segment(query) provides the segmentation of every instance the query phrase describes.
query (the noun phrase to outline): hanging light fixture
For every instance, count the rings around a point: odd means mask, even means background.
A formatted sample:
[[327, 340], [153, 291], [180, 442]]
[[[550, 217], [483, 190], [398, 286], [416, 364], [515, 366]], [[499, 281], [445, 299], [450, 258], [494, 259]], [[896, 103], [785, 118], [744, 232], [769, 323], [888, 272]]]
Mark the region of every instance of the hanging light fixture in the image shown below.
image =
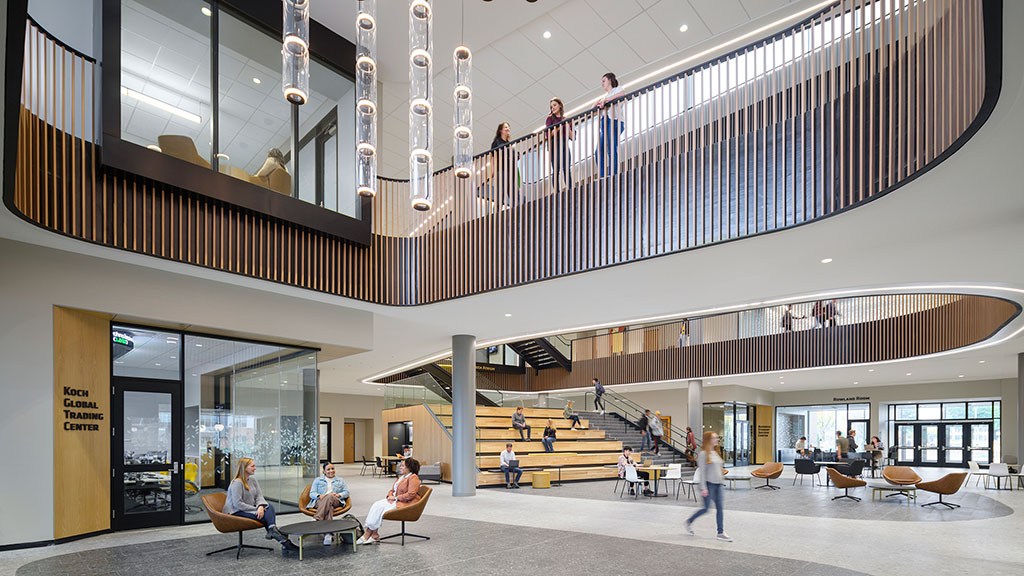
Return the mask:
[[283, 0], [283, 39], [282, 56], [283, 94], [289, 102], [300, 105], [305, 103], [308, 97], [309, 81], [308, 71], [309, 67], [309, 0]]
[[377, 156], [376, 150], [377, 134], [376, 37], [376, 0], [359, 0], [356, 21], [357, 40], [356, 57], [356, 82], [357, 176], [357, 191], [360, 196], [372, 197], [376, 194]]
[[433, 133], [432, 102], [432, 8], [430, 0], [410, 0], [409, 23], [410, 69], [409, 75], [410, 95], [409, 113], [410, 139], [410, 182], [412, 206], [415, 210], [426, 211], [432, 207], [432, 155]]
[[[453, 69], [455, 73], [454, 102], [454, 136], [453, 140], [454, 150], [454, 174], [460, 178], [469, 178], [472, 173], [472, 83], [471, 79], [472, 57], [470, 49], [463, 44], [455, 48], [453, 55]], [[464, 5], [463, 3], [462, 28], [464, 38]]]

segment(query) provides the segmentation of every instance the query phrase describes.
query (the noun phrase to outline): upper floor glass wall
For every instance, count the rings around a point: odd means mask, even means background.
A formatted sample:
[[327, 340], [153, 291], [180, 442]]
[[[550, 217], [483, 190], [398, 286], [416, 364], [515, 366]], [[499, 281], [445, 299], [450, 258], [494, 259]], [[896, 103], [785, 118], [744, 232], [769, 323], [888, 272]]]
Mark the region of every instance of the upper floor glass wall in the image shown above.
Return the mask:
[[[293, 119], [292, 107], [281, 94], [281, 40], [250, 24], [243, 15], [220, 9], [202, 0], [163, 2], [156, 0], [121, 0], [121, 135], [122, 139], [261, 187], [357, 218], [360, 211], [354, 184], [354, 81], [320, 61], [310, 60], [310, 98]], [[297, 156], [291, 144], [297, 129], [298, 137]]]

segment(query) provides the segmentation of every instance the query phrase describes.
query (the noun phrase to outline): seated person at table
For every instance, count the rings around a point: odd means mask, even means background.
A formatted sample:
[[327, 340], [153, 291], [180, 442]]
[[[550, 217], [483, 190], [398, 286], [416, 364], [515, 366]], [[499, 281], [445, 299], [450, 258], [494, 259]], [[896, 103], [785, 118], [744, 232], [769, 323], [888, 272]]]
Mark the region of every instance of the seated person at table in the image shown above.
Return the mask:
[[513, 428], [519, 431], [520, 439], [524, 441], [523, 434], [523, 430], [526, 429], [526, 435], [525, 440], [530, 440], [531, 432], [531, 426], [526, 423], [523, 407], [518, 407], [512, 416], [512, 422]]
[[797, 442], [795, 446], [795, 450], [801, 458], [806, 458], [806, 437], [802, 436]]
[[[631, 458], [632, 449], [628, 446], [624, 446], [623, 451], [618, 460], [618, 475], [620, 479], [625, 479], [625, 467], [636, 467], [637, 463]], [[637, 471], [638, 477], [644, 481], [644, 494], [650, 493], [649, 486], [649, 472], [645, 471]], [[634, 495], [634, 488], [630, 485], [630, 494]]]
[[264, 498], [258, 482], [254, 476], [256, 468], [254, 461], [250, 458], [240, 458], [238, 464], [236, 474], [228, 487], [226, 499], [222, 513], [253, 519], [264, 525], [266, 529], [266, 538], [275, 540], [281, 543], [283, 549], [297, 551], [298, 547], [279, 531], [276, 524], [276, 516], [274, 508]]
[[573, 405], [574, 405], [573, 401], [568, 401], [563, 411], [563, 416], [565, 419], [569, 419], [573, 421], [571, 428], [578, 426], [583, 430], [580, 420], [579, 416], [574, 412]]
[[847, 457], [849, 453], [849, 444], [847, 439], [843, 435], [841, 431], [836, 431], [836, 459], [839, 461]]
[[[500, 463], [501, 469], [505, 476], [507, 489], [520, 488], [518, 481], [522, 475], [523, 471], [520, 467], [512, 467], [509, 463], [513, 460], [518, 460], [514, 452], [512, 443], [507, 443], [505, 450], [501, 452], [500, 459]], [[510, 483], [510, 472], [515, 475]]]
[[556, 439], [556, 429], [551, 419], [548, 419], [543, 434], [542, 443], [544, 446], [546, 452], [554, 452], [553, 447], [554, 442]]
[[[335, 467], [329, 462], [324, 462], [323, 467], [323, 475], [315, 479], [310, 490], [310, 501], [307, 508], [316, 510], [313, 520], [332, 520], [335, 508], [344, 506], [345, 502], [349, 497], [349, 491], [344, 480], [336, 475]], [[325, 546], [332, 543], [332, 535], [326, 534], [324, 541]]]
[[385, 498], [373, 503], [365, 519], [365, 531], [362, 537], [358, 540], [356, 544], [375, 544], [379, 542], [379, 530], [385, 513], [396, 508], [401, 508], [416, 503], [419, 499], [420, 480], [418, 474], [420, 467], [419, 462], [412, 458], [408, 458], [398, 463], [398, 471], [399, 477]]
[[872, 436], [870, 441], [866, 447], [866, 449], [872, 452], [872, 458], [876, 466], [883, 459], [884, 451], [884, 447], [882, 441], [876, 436]]

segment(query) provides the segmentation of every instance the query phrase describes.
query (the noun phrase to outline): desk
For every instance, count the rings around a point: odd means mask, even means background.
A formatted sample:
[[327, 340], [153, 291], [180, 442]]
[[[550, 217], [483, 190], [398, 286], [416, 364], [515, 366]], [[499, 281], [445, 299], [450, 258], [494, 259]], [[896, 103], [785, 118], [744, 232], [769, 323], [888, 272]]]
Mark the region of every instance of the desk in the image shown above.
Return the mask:
[[399, 456], [384, 456], [380, 458], [385, 463], [386, 471], [388, 475], [397, 475], [394, 469], [395, 463], [399, 461], [404, 460], [404, 458]]
[[360, 523], [355, 520], [343, 518], [326, 521], [307, 521], [279, 527], [280, 533], [287, 535], [298, 535], [300, 542], [299, 547], [300, 551], [299, 560], [303, 560], [303, 543], [306, 538], [312, 536], [323, 536], [327, 534], [335, 534], [333, 543], [338, 546], [340, 539], [337, 535], [347, 533], [352, 535], [352, 550], [356, 552], [356, 533]]
[[667, 494], [659, 494], [658, 484], [658, 480], [660, 476], [660, 473], [670, 469], [666, 466], [643, 466], [636, 469], [653, 473], [651, 479], [654, 483], [654, 488], [653, 497], [667, 497]]

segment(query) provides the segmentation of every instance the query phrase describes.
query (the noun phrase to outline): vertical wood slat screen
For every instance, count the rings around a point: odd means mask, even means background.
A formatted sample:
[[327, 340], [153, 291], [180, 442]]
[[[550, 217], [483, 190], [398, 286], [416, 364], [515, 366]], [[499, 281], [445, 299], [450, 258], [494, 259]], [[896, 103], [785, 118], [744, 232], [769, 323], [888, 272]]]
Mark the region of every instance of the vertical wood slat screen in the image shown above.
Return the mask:
[[64, 47], [31, 22], [27, 22], [17, 176], [13, 204], [28, 220], [67, 235], [128, 250], [362, 300], [392, 305], [419, 305], [597, 269], [796, 225], [843, 210], [893, 188], [926, 168], [973, 126], [986, 95], [984, 0], [842, 0], [787, 31], [624, 97], [614, 105], [617, 126], [608, 108], [569, 119], [574, 139], [566, 141], [542, 131], [474, 159], [474, 176], [468, 180], [456, 179], [449, 168], [435, 175], [435, 205], [429, 212], [415, 212], [410, 207], [408, 182], [382, 178], [375, 202], [371, 246], [362, 247], [276, 219], [97, 164], [95, 61]]

